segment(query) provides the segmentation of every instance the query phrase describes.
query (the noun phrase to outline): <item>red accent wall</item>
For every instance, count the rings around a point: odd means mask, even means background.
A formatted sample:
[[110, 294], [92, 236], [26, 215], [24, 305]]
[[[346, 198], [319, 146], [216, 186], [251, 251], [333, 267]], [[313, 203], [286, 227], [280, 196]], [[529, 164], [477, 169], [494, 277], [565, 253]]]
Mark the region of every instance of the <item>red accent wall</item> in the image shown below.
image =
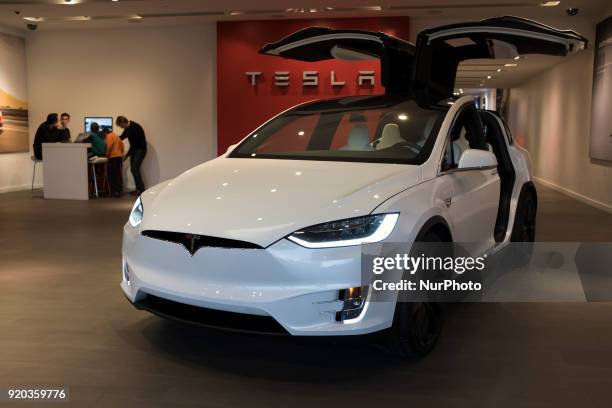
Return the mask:
[[[217, 116], [218, 154], [224, 153], [229, 145], [236, 143], [269, 118], [290, 107], [304, 101], [350, 95], [368, 95], [384, 93], [384, 89], [380, 86], [379, 61], [369, 61], [349, 62], [336, 60], [310, 63], [288, 60], [280, 57], [261, 55], [256, 52], [266, 43], [274, 42], [300, 29], [311, 26], [378, 31], [409, 40], [409, 17], [385, 17], [376, 18], [317, 19], [299, 20], [230, 22], [217, 22]], [[375, 70], [375, 86], [358, 86], [358, 70]], [[302, 74], [304, 70], [318, 70], [319, 85], [315, 87], [306, 87], [302, 85]], [[281, 89], [274, 84], [274, 71], [290, 71], [290, 86]], [[251, 86], [250, 78], [244, 73], [249, 71], [259, 71], [263, 74], [258, 77], [256, 87]], [[332, 70], [336, 71], [336, 81], [347, 81], [343, 87], [332, 87], [330, 83]]]

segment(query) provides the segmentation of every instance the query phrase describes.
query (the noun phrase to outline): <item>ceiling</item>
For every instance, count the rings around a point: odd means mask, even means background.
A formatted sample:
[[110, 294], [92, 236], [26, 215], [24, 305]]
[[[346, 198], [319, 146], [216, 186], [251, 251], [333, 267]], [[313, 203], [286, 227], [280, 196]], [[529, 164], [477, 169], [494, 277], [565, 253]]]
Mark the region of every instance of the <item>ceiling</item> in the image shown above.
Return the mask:
[[595, 19], [610, 9], [610, 0], [562, 0], [557, 7], [540, 7], [541, 0], [264, 0], [227, 0], [221, 1], [196, 0], [0, 0], [0, 25], [24, 30], [27, 22], [24, 18], [42, 18], [44, 21], [34, 21], [39, 30], [44, 30], [91, 27], [112, 27], [131, 26], [137, 23], [141, 26], [187, 24], [225, 20], [238, 20], [298, 18], [382, 16], [403, 16], [456, 19], [481, 18], [497, 15], [518, 15], [534, 18], [557, 16], [567, 18], [565, 11], [568, 7], [578, 8], [580, 17], [591, 16]]
[[[592, 34], [594, 25], [612, 11], [610, 0], [563, 0], [555, 7], [540, 7], [541, 0], [277, 0], [229, 0], [219, 1], [197, 0], [0, 0], [0, 25], [24, 31], [27, 24], [35, 24], [38, 31], [95, 28], [148, 27], [210, 23], [218, 21], [260, 20], [275, 19], [353, 17], [411, 16], [415, 28], [419, 29], [448, 22], [504, 15], [516, 15], [534, 19], [561, 28], [575, 28], [588, 36]], [[465, 61], [458, 67], [457, 88], [504, 88], [511, 87], [560, 62], [562, 58], [534, 55], [527, 55], [518, 60], [479, 60]], [[580, 9], [577, 17], [569, 17], [565, 11], [570, 7]]]
[[456, 88], [511, 88], [547, 69], [563, 61], [563, 57], [539, 55], [526, 55], [517, 60], [512, 59], [476, 60], [467, 60], [462, 62], [459, 66], [457, 73]]

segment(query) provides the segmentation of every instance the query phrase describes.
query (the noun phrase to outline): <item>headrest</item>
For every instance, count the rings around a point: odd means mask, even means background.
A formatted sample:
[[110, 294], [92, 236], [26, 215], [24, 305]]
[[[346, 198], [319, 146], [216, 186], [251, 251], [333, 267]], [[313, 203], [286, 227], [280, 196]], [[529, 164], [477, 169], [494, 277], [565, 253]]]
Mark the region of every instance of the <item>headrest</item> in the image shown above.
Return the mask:
[[387, 123], [383, 128], [382, 132], [381, 137], [377, 146], [376, 145], [377, 150], [388, 148], [393, 146], [404, 141], [404, 140], [401, 136], [400, 129], [398, 125], [394, 123]]
[[353, 126], [351, 130], [348, 137], [348, 146], [362, 147], [369, 144], [369, 132], [367, 126], [362, 124]]
[[353, 126], [348, 136], [348, 140], [347, 145], [343, 146], [340, 150], [370, 150], [369, 139], [369, 131], [367, 126], [363, 124], [359, 124]]

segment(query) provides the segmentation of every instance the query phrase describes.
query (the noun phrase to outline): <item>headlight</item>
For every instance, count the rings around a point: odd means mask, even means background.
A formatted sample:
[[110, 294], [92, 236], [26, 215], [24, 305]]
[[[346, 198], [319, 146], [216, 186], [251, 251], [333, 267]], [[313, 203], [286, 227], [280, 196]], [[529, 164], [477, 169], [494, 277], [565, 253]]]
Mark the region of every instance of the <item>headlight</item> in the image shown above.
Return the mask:
[[144, 214], [141, 198], [139, 196], [138, 198], [134, 204], [129, 217], [129, 222], [133, 227], [137, 227], [141, 222]]
[[343, 247], [348, 246], [379, 242], [385, 239], [390, 235], [394, 228], [399, 216], [396, 212], [391, 214], [381, 214], [364, 216], [336, 221], [315, 225], [295, 232], [286, 238], [304, 247], [311, 248]]

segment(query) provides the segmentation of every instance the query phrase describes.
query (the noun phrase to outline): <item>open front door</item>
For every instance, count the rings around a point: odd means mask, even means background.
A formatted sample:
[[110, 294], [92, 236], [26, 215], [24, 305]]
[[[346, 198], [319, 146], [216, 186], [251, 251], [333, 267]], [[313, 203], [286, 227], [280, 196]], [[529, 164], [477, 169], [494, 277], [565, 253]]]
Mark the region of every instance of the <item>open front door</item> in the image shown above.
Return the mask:
[[581, 35], [571, 30], [560, 30], [526, 19], [515, 17], [498, 17], [480, 21], [448, 25], [422, 31], [418, 34], [416, 49], [416, 62], [414, 76], [412, 83], [414, 94], [421, 103], [431, 105], [445, 99], [452, 98], [458, 66], [461, 61], [469, 59], [500, 58], [512, 58], [525, 54], [541, 54], [557, 56], [564, 56], [585, 48], [588, 40]]
[[400, 93], [409, 91], [415, 51], [415, 45], [383, 33], [357, 30], [340, 30], [318, 27], [309, 27], [296, 32], [276, 42], [265, 45], [259, 52], [263, 54], [274, 55], [289, 59], [312, 62], [332, 59], [351, 60], [380, 59], [381, 63], [381, 82], [388, 93]]

